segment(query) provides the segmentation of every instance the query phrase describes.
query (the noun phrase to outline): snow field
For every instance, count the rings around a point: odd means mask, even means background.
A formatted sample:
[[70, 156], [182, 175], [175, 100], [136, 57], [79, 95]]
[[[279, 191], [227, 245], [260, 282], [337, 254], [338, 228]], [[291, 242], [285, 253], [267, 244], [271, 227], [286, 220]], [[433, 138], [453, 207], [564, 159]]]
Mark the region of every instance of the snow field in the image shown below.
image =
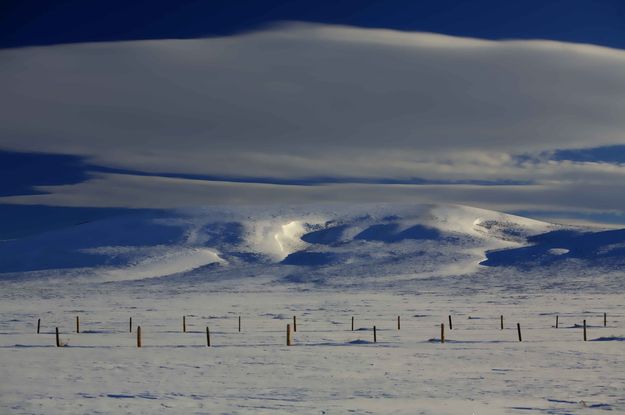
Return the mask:
[[[465, 206], [415, 205], [337, 206], [263, 209], [196, 209], [115, 217], [0, 243], [0, 414], [476, 414], [550, 414], [625, 413], [625, 291], [622, 248], [625, 232], [575, 229]], [[299, 320], [292, 347], [286, 347], [286, 326], [295, 314]], [[142, 329], [142, 348], [136, 348], [136, 334], [128, 331], [129, 318]], [[65, 347], [55, 348], [54, 327], [59, 327]], [[446, 344], [440, 344], [440, 323], [446, 323]], [[589, 341], [583, 342], [582, 320], [587, 320]], [[516, 322], [522, 325], [523, 343], [517, 340]], [[211, 348], [206, 347], [205, 329], [211, 329]], [[81, 333], [75, 333], [75, 316], [81, 319]], [[372, 326], [377, 326], [378, 343], [373, 344]], [[500, 330], [499, 315], [504, 315], [506, 329]], [[187, 333], [182, 333], [182, 316], [187, 318]], [[608, 326], [603, 328], [603, 312], [608, 312]], [[447, 315], [453, 315], [453, 330], [449, 330]], [[35, 334], [38, 317], [42, 324], [41, 334]], [[237, 331], [238, 316], [242, 316], [242, 333]], [[396, 327], [398, 314], [402, 320], [401, 332]], [[553, 328], [557, 314], [561, 328]], [[356, 331], [349, 330], [354, 315]]]
[[[71, 289], [64, 296], [27, 302], [20, 298], [3, 298], [0, 355], [3, 382], [0, 386], [0, 409], [17, 414], [106, 413], [169, 413], [232, 414], [275, 413], [330, 414], [334, 413], [445, 414], [559, 413], [578, 414], [607, 410], [625, 411], [625, 354], [623, 341], [582, 341], [582, 329], [574, 326], [587, 319], [589, 340], [612, 336], [625, 338], [622, 296], [608, 294], [583, 297], [569, 294], [496, 296], [481, 294], [459, 298], [438, 293], [411, 294], [373, 291], [338, 293], [331, 290], [257, 289], [235, 292], [173, 293], [170, 286], [164, 292], [151, 287], [133, 286], [123, 293], [99, 285], [79, 294]], [[285, 347], [285, 327], [297, 314], [298, 332], [293, 334], [294, 347]], [[142, 327], [144, 348], [135, 347], [135, 333], [128, 333], [128, 317]], [[62, 340], [69, 340], [69, 347], [54, 348], [54, 329], [59, 325]], [[440, 322], [445, 322], [447, 343], [439, 344]], [[213, 347], [206, 347], [204, 327], [210, 328]], [[516, 321], [521, 322], [524, 342], [517, 342]], [[81, 316], [81, 334], [74, 333], [75, 315]], [[378, 344], [372, 344], [372, 326], [378, 327]], [[42, 334], [35, 334], [38, 317], [42, 318]], [[182, 333], [182, 315], [187, 315], [187, 333]], [[499, 330], [499, 314], [505, 317], [505, 330]], [[447, 314], [453, 315], [453, 330], [448, 330]], [[237, 316], [242, 315], [242, 333], [237, 332]], [[402, 330], [396, 329], [396, 315], [402, 316]], [[608, 311], [608, 327], [603, 327], [603, 312]], [[552, 328], [558, 313], [561, 329]], [[355, 331], [350, 331], [351, 315], [355, 316]]]

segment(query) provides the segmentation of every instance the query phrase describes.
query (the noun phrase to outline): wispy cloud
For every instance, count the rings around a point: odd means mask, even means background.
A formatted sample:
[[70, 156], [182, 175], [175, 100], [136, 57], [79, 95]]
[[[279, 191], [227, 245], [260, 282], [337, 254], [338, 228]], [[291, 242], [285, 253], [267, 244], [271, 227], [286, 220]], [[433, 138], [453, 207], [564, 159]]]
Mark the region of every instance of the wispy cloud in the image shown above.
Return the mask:
[[13, 196], [0, 198], [3, 203], [68, 206], [147, 208], [175, 208], [199, 205], [232, 204], [256, 205], [273, 203], [288, 204], [331, 202], [348, 202], [455, 203], [507, 211], [526, 210], [551, 210], [555, 211], [574, 210], [579, 212], [620, 210], [625, 202], [625, 183], [597, 185], [584, 189], [582, 196], [576, 183], [560, 183], [525, 185], [507, 185], [489, 186], [465, 184], [429, 184], [423, 185], [338, 183], [309, 186], [198, 180], [165, 177], [102, 173], [98, 173], [90, 180], [79, 184], [58, 186], [41, 186], [36, 189], [46, 194]]

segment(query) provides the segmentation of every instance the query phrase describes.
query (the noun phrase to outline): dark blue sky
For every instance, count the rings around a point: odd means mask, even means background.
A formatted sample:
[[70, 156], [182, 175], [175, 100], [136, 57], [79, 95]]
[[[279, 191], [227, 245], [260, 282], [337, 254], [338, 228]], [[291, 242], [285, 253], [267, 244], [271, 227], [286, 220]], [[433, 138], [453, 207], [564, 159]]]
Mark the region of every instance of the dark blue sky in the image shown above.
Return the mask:
[[437, 0], [433, 1], [395, 0], [374, 1], [368, 0], [302, 1], [271, 0], [267, 1], [234, 0], [204, 1], [120, 0], [92, 1], [70, 0], [36, 1], [30, 0], [5, 0], [0, 3], [0, 44], [1, 48], [74, 42], [140, 39], [185, 38], [229, 34], [252, 29], [274, 21], [293, 20], [431, 32], [491, 39], [549, 39], [590, 43], [625, 49], [625, 2], [618, 0], [536, 0], [514, 1], [488, 0]]
[[[489, 39], [546, 39], [594, 44], [625, 49], [625, 1], [619, 0], [535, 0], [517, 1], [483, 0], [390, 1], [353, 0], [331, 1], [200, 1], [58, 0], [54, 1], [0, 0], [0, 48], [7, 48], [80, 42], [181, 38], [227, 35], [255, 29], [279, 21], [290, 20], [430, 32]], [[94, 166], [74, 156], [14, 153], [3, 148], [0, 136], [0, 192], [2, 196], [34, 193], [32, 186], [70, 184], [87, 180], [90, 171], [103, 171], [102, 167]], [[98, 209], [24, 207], [0, 206], [4, 219], [0, 219], [0, 238], [19, 234], [24, 230], [67, 223], [101, 216]], [[625, 145], [586, 152], [561, 150], [553, 156], [557, 160], [625, 162]]]

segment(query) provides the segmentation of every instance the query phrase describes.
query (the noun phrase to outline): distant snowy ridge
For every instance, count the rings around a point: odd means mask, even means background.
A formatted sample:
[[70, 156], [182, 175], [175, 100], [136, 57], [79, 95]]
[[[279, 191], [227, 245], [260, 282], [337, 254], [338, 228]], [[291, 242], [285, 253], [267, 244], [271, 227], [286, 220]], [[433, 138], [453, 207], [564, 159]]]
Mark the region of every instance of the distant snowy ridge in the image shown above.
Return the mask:
[[623, 257], [625, 238], [619, 231], [592, 232], [582, 229], [574, 229], [508, 214], [458, 205], [414, 205], [380, 204], [376, 205], [337, 205], [286, 207], [197, 208], [118, 216], [10, 241], [0, 241], [0, 272], [14, 277], [23, 272], [81, 269], [84, 275], [115, 281], [160, 277], [199, 270], [236, 273], [241, 266], [253, 273], [274, 272], [278, 269], [301, 269], [289, 273], [295, 278], [306, 278], [307, 270], [312, 268], [337, 275], [374, 273], [430, 276], [475, 272], [481, 264], [497, 266], [529, 266], [581, 257], [574, 243], [584, 244], [593, 239], [596, 246], [593, 252], [612, 261]]

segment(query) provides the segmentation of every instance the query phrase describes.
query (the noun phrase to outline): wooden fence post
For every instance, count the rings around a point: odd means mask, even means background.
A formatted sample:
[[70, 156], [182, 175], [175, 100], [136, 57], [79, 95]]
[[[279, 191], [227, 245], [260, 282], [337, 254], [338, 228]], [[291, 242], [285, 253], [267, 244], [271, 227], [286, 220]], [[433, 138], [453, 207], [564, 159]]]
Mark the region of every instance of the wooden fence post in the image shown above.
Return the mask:
[[452, 323], [452, 319], [451, 315], [448, 316], [449, 322], [449, 329], [452, 330], [453, 328]]
[[182, 328], [184, 333], [185, 331], [186, 333], [186, 316], [183, 315]]
[[604, 327], [607, 327], [607, 314], [608, 313], [604, 312], [604, 316], [602, 317], [604, 317], [603, 321], [604, 323]]
[[55, 328], [56, 338], [56, 347], [60, 347], [60, 344], [59, 331], [58, 327]]
[[519, 342], [522, 342], [521, 328], [520, 323], [517, 323], [517, 327], [518, 335]]
[[39, 317], [37, 324], [37, 334], [41, 333], [40, 332], [40, 323], [41, 319]]
[[399, 331], [401, 327], [400, 320], [400, 316], [397, 316], [397, 328]]
[[586, 341], [587, 341], [587, 335], [586, 324], [586, 320], [583, 320], [583, 340]]
[[287, 346], [291, 346], [291, 331], [290, 324], [287, 324], [286, 333], [286, 344]]
[[210, 328], [206, 327], [206, 333], [207, 347], [210, 347], [211, 346], [210, 339], [210, 334], [209, 329]]
[[132, 317], [130, 317], [129, 320], [129, 332], [132, 333]]
[[79, 316], [76, 316], [76, 333], [80, 333], [80, 327]]
[[373, 331], [374, 343], [377, 343], [377, 333], [376, 326], [373, 326]]
[[500, 330], [503, 330], [504, 328], [504, 319], [502, 314], [500, 317]]
[[238, 332], [241, 332], [241, 316], [239, 316], [238, 319]]
[[441, 343], [445, 343], [445, 338], [444, 327], [444, 323], [441, 323]]
[[139, 325], [137, 328], [137, 347], [140, 348], [142, 347], [141, 331], [141, 327]]
[[556, 319], [555, 328], [558, 328], [559, 326], [559, 317], [560, 316], [556, 315]]
[[354, 331], [354, 318], [352, 315], [351, 320], [351, 331]]
[[296, 332], [297, 330], [296, 316], [293, 316], [293, 332]]

